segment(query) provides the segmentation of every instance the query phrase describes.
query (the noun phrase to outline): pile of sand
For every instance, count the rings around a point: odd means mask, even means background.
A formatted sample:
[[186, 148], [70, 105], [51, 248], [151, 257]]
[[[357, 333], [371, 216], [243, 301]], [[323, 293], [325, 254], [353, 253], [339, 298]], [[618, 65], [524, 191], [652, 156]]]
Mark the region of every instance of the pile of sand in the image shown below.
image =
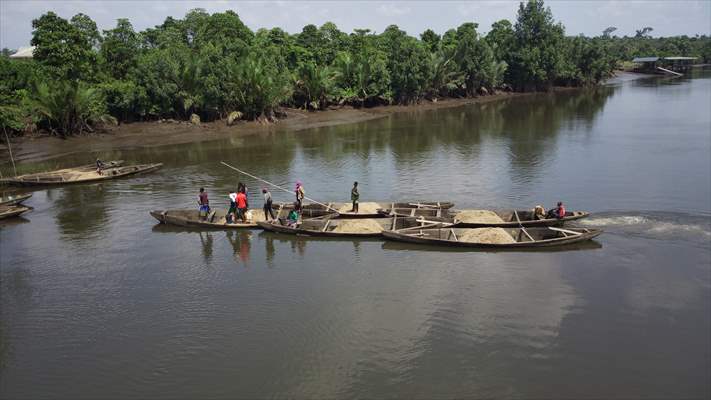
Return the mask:
[[455, 223], [461, 222], [466, 223], [487, 223], [492, 224], [505, 222], [502, 218], [492, 211], [488, 210], [462, 210], [455, 215], [454, 220]]
[[462, 234], [458, 235], [458, 240], [464, 242], [492, 244], [507, 244], [516, 243], [513, 237], [507, 233], [503, 228], [476, 228], [474, 229], [468, 229]]
[[348, 220], [339, 220], [337, 226], [331, 231], [341, 233], [379, 233], [383, 231], [383, 227], [373, 219], [350, 219]]
[[[373, 202], [359, 202], [359, 207], [358, 214], [376, 214], [378, 209], [381, 208], [380, 204]], [[337, 207], [338, 213], [349, 213], [352, 208], [352, 203], [346, 203], [341, 206]], [[336, 208], [336, 206], [333, 207]]]

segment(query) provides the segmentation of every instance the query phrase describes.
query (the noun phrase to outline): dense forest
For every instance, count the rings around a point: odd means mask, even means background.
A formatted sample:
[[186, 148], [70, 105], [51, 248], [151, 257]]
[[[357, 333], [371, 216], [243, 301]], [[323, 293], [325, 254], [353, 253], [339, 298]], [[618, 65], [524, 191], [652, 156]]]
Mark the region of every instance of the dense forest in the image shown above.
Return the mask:
[[32, 45], [36, 47], [32, 60], [10, 60], [6, 49], [0, 59], [0, 125], [10, 134], [41, 130], [60, 136], [92, 132], [101, 124], [172, 118], [186, 120], [198, 116], [203, 121], [241, 119], [271, 121], [280, 116], [280, 107], [286, 106], [317, 110], [336, 105], [367, 107], [385, 104], [408, 104], [445, 97], [483, 96], [498, 90], [529, 91], [548, 90], [555, 86], [594, 86], [634, 56], [671, 55], [697, 56], [703, 62], [711, 62], [711, 40], [708, 36], [651, 38], [652, 27], [641, 28], [634, 37], [614, 37], [614, 27], [606, 28], [599, 37], [566, 36], [564, 27], [556, 21], [542, 0], [520, 3], [515, 23], [503, 19], [493, 24], [486, 35], [480, 34], [478, 23], [465, 23], [440, 35], [429, 29], [414, 38], [393, 24], [379, 34], [360, 28], [349, 34], [341, 31], [332, 23], [305, 26], [300, 33], [290, 34], [278, 28], [251, 31], [233, 10], [210, 15], [201, 9], [192, 10], [182, 19], [167, 18], [161, 25], [137, 33], [127, 19], [119, 19], [115, 28], [100, 32], [91, 17], [79, 13], [68, 21], [49, 11], [33, 21]]

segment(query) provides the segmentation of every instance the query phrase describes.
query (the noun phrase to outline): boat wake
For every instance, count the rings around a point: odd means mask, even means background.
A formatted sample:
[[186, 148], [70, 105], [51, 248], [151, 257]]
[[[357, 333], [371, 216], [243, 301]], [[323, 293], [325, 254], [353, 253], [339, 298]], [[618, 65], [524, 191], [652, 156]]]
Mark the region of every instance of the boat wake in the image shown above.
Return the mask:
[[580, 221], [580, 225], [603, 228], [607, 232], [661, 240], [674, 240], [685, 241], [706, 246], [711, 245], [711, 216], [705, 215], [694, 215], [682, 213], [666, 212], [601, 212]]

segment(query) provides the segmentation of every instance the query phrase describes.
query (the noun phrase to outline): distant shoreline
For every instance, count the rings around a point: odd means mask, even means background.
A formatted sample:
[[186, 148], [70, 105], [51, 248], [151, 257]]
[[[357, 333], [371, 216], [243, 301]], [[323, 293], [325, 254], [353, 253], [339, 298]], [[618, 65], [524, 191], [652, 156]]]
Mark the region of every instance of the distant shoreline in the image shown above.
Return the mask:
[[[300, 109], [284, 109], [286, 117], [274, 123], [265, 124], [254, 121], [242, 121], [232, 126], [227, 126], [225, 119], [194, 125], [184, 121], [175, 121], [169, 120], [126, 123], [112, 127], [108, 127], [102, 132], [85, 136], [74, 136], [64, 139], [47, 135], [22, 136], [11, 139], [14, 161], [19, 164], [37, 162], [84, 152], [96, 153], [109, 151], [213, 141], [233, 137], [245, 137], [279, 131], [294, 131], [362, 122], [385, 117], [392, 114], [407, 112], [418, 112], [492, 102], [535, 94], [536, 93], [501, 93], [470, 98], [449, 98], [423, 102], [411, 105], [398, 105], [378, 106], [370, 108], [333, 107], [323, 111], [308, 111]], [[0, 145], [0, 157], [3, 174], [7, 174], [10, 161], [9, 154], [5, 145]], [[562, 88], [555, 91], [566, 90], [569, 88]]]

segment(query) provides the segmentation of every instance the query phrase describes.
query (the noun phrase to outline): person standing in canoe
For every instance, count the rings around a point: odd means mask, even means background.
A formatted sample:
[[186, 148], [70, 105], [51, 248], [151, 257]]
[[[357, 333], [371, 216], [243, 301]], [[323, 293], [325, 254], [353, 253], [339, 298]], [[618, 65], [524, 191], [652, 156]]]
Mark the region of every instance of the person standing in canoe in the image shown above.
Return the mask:
[[267, 188], [263, 186], [262, 191], [264, 197], [264, 205], [263, 207], [265, 218], [268, 222], [275, 219], [275, 216], [272, 207], [273, 202], [271, 194]]
[[199, 197], [198, 202], [200, 207], [199, 208], [199, 214], [202, 219], [205, 219], [209, 213], [210, 210], [208, 197], [207, 193], [204, 188], [200, 188], [199, 191]]
[[226, 223], [232, 223], [236, 222], [237, 202], [236, 204], [237, 198], [237, 192], [231, 192], [229, 195], [230, 202], [230, 206], [226, 215]]
[[356, 180], [353, 185], [351, 192], [352, 210], [351, 208], [350, 212], [358, 213], [358, 206], [359, 196], [358, 187], [358, 183]]
[[247, 197], [245, 193], [245, 187], [243, 184], [241, 190], [237, 194], [236, 198], [237, 214], [240, 219], [243, 223], [246, 223], [246, 213], [248, 210], [248, 204]]
[[303, 200], [305, 197], [305, 191], [301, 181], [297, 181], [295, 191], [296, 201], [298, 204], [299, 211], [301, 209]]

